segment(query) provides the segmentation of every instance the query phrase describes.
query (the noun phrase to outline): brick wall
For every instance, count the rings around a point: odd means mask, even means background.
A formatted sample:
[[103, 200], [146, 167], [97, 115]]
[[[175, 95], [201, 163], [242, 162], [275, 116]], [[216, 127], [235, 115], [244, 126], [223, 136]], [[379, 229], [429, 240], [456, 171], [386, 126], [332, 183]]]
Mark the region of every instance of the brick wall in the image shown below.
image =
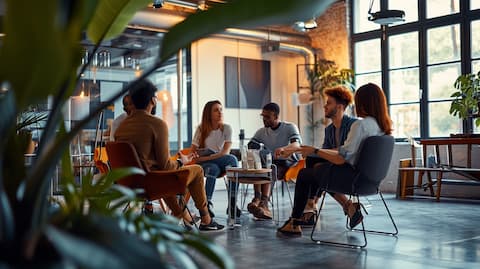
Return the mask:
[[321, 16], [317, 18], [317, 28], [309, 31], [308, 34], [312, 40], [312, 47], [318, 50], [318, 58], [323, 59], [332, 60], [336, 62], [339, 68], [350, 68], [349, 36], [347, 7], [348, 3], [344, 0], [342, 1], [338, 1], [331, 5]]

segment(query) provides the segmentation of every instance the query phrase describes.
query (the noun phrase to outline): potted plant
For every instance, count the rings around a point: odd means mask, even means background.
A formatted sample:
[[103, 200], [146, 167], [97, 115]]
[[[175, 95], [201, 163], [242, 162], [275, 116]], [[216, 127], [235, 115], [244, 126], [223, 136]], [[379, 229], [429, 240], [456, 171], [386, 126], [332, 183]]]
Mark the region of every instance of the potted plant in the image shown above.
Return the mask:
[[335, 61], [328, 60], [322, 59], [312, 66], [310, 70], [307, 71], [308, 78], [310, 85], [310, 90], [313, 98], [321, 98], [325, 89], [331, 87], [338, 85], [343, 85], [350, 89], [354, 92], [354, 88], [353, 81], [354, 73], [352, 69], [339, 69]]
[[[68, 148], [71, 141], [84, 126], [115, 100], [124, 95], [134, 85], [152, 73], [180, 49], [200, 38], [227, 28], [292, 22], [324, 11], [334, 0], [317, 1], [312, 9], [312, 0], [265, 0], [260, 2], [250, 0], [236, 1], [193, 14], [184, 21], [171, 28], [162, 41], [160, 57], [151, 69], [143, 71], [142, 75], [87, 116], [67, 132], [62, 123], [62, 107], [77, 85], [86, 65], [78, 70], [82, 52], [80, 40], [85, 30], [97, 50], [101, 42], [122, 32], [128, 22], [138, 9], [146, 7], [151, 1], [141, 0], [35, 1], [5, 0], [6, 13], [0, 17], [0, 32], [5, 34], [0, 41], [0, 130], [0, 230], [0, 267], [20, 267], [119, 268], [170, 268], [169, 263], [175, 262], [180, 267], [195, 268], [198, 264], [189, 251], [200, 253], [221, 268], [233, 268], [233, 262], [224, 250], [197, 234], [184, 233], [165, 216], [151, 217], [127, 214], [118, 214], [118, 209], [130, 201], [136, 200], [134, 191], [120, 187], [112, 182], [129, 173], [139, 172], [134, 169], [114, 171], [96, 181], [85, 178], [80, 187], [74, 185]], [[42, 135], [34, 162], [27, 168], [24, 163], [25, 142], [17, 136], [15, 125], [20, 112], [29, 106], [44, 100], [49, 96], [53, 96], [53, 101]], [[61, 164], [64, 202], [53, 202], [49, 197], [49, 187], [51, 178], [58, 164]]]
[[[452, 116], [457, 116], [461, 119], [465, 121], [471, 118], [476, 118], [475, 123], [477, 127], [480, 126], [480, 71], [476, 74], [464, 74], [459, 76], [456, 80], [454, 84], [456, 91], [450, 96], [454, 98], [452, 101], [449, 112]], [[467, 133], [472, 133], [472, 127], [467, 125]]]

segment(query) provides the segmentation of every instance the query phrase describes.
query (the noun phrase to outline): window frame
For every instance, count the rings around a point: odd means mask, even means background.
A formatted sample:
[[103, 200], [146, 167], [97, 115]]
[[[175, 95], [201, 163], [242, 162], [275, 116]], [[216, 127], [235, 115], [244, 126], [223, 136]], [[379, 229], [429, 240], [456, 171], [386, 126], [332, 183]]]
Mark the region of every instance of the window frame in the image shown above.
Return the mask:
[[[382, 26], [381, 29], [358, 33], [354, 33], [355, 11], [355, 1], [349, 1], [350, 15], [350, 33], [351, 39], [350, 46], [352, 66], [355, 66], [355, 43], [380, 38], [381, 76], [382, 83], [381, 87], [384, 89], [388, 104], [390, 109], [390, 80], [389, 57], [388, 44], [389, 36], [414, 32], [418, 32], [419, 60], [419, 88], [422, 93], [419, 101], [420, 109], [420, 138], [430, 138], [429, 129], [429, 104], [439, 100], [428, 100], [428, 67], [437, 64], [427, 64], [427, 31], [432, 28], [458, 24], [460, 25], [460, 65], [462, 74], [470, 73], [472, 70], [472, 61], [474, 61], [471, 56], [471, 22], [480, 19], [480, 9], [474, 10], [470, 10], [470, 1], [459, 1], [460, 5], [460, 12], [458, 13], [426, 19], [426, 0], [418, 0], [418, 21], [391, 26]], [[388, 10], [388, 0], [380, 0], [380, 10]], [[463, 131], [465, 132], [468, 122], [463, 120]], [[405, 140], [402, 136], [399, 140]]]

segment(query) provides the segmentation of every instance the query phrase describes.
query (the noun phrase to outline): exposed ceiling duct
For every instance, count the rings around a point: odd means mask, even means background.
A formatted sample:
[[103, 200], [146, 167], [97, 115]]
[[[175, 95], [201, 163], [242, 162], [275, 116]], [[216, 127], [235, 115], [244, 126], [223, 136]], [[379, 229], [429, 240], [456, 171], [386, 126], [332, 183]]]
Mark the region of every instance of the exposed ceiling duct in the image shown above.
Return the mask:
[[[311, 64], [315, 63], [315, 52], [310, 46], [311, 40], [307, 35], [287, 33], [277, 31], [265, 30], [253, 30], [247, 29], [228, 28], [224, 32], [214, 35], [219, 37], [232, 38], [262, 43], [268, 41], [279, 42], [279, 50], [303, 55], [306, 59], [306, 63]], [[148, 9], [137, 12], [129, 24], [129, 27], [135, 29], [151, 30], [161, 32], [167, 32], [170, 27], [184, 20], [187, 14], [174, 14], [170, 12], [162, 12], [152, 11], [152, 9]]]

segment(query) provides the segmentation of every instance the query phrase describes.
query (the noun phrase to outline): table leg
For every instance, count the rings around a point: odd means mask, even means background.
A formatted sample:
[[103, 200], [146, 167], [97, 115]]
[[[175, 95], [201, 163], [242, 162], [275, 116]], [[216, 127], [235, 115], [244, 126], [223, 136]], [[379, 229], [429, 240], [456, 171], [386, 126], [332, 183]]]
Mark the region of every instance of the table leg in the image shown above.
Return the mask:
[[428, 187], [429, 187], [431, 197], [435, 196], [434, 195], [433, 184], [431, 177], [431, 172], [427, 172]]
[[[230, 211], [233, 205], [234, 211], [233, 218], [232, 220], [230, 212], [227, 212], [227, 217], [229, 229], [234, 229], [236, 225], [237, 221], [237, 211], [236, 213], [237, 207], [237, 197], [239, 189], [238, 173], [234, 173], [234, 179], [236, 183], [235, 186], [235, 194], [233, 197], [232, 188], [229, 186], [228, 190], [229, 194], [228, 205], [229, 203], [229, 210], [227, 211]], [[232, 182], [229, 178], [229, 184], [232, 184]]]
[[438, 202], [440, 201], [441, 187], [442, 182], [441, 181], [443, 176], [443, 172], [439, 171], [437, 174], [437, 186], [436, 201]]

